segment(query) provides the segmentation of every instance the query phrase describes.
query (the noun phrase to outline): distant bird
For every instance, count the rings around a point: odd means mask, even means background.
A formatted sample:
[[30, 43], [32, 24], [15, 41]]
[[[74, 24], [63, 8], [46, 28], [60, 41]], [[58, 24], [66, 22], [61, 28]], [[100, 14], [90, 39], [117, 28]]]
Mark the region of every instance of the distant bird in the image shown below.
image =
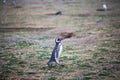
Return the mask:
[[106, 10], [107, 12], [108, 8], [107, 4], [105, 4], [105, 2], [102, 6], [105, 12]]
[[1, 1], [5, 4], [6, 2], [6, 0]]
[[56, 15], [62, 15], [62, 13], [63, 12], [59, 11], [54, 14]]
[[[12, 2], [15, 6], [16, 4], [16, 0], [12, 0]], [[7, 0], [5, 0], [1, 1], [5, 4], [7, 3]]]
[[62, 37], [57, 38], [55, 39], [55, 43], [56, 43], [54, 48], [50, 59], [47, 64], [49, 65], [47, 66], [53, 66], [55, 64], [59, 64], [59, 58], [62, 51], [62, 46], [61, 41], [65, 39]]

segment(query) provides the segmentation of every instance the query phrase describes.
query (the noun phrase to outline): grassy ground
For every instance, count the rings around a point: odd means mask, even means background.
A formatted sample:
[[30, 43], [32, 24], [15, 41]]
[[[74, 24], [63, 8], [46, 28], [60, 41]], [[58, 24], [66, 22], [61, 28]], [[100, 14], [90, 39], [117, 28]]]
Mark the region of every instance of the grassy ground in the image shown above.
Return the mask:
[[[0, 80], [119, 80], [120, 78], [120, 49], [120, 10], [118, 7], [120, 7], [120, 0], [105, 0], [107, 1], [101, 0], [62, 0], [34, 0], [35, 1], [29, 0], [24, 0], [22, 1], [18, 0], [17, 6], [13, 6], [10, 1], [4, 5], [0, 2], [0, 64]], [[55, 44], [53, 40], [63, 32], [73, 32], [75, 35], [71, 38], [63, 41], [63, 51], [60, 58], [60, 63], [62, 66], [57, 65], [53, 67], [48, 67], [47, 64]], [[110, 10], [106, 12], [102, 11], [95, 11], [101, 8], [102, 3], [107, 2]], [[54, 15], [58, 11], [62, 11], [62, 15], [58, 16]]]

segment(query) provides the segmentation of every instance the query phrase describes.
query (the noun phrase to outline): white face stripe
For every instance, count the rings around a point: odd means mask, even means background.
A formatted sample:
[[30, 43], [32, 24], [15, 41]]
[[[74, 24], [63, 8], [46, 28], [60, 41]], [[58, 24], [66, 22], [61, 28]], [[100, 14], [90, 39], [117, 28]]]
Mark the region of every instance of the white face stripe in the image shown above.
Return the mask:
[[55, 42], [60, 43], [62, 40], [62, 38], [57, 38], [56, 37]]
[[54, 40], [56, 41], [54, 42], [61, 42], [57, 40], [59, 39], [58, 38]]

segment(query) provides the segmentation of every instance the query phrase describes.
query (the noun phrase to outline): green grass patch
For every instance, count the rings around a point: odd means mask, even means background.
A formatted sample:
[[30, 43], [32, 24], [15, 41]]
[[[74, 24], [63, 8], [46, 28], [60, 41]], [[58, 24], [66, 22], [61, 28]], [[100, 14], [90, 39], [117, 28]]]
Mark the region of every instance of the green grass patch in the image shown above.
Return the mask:
[[30, 71], [32, 72], [25, 72], [25, 74], [30, 75], [34, 75], [38, 73], [34, 72]]
[[75, 60], [74, 59], [73, 64], [78, 64], [83, 62], [79, 59], [80, 60]]
[[81, 79], [76, 77], [71, 80], [79, 80]]
[[80, 80], [91, 80], [93, 78], [91, 77], [85, 76], [79, 79]]
[[22, 69], [20, 68], [22, 68], [20, 63], [19, 65], [19, 63], [24, 61], [18, 59], [15, 55], [16, 54], [10, 53], [4, 53], [0, 55], [0, 60], [3, 60], [5, 62], [1, 62], [0, 67], [1, 71], [0, 72], [0, 78], [3, 80], [8, 80], [11, 76], [12, 75], [22, 75], [23, 73]]
[[47, 40], [51, 38], [47, 36], [38, 38], [36, 39], [40, 40]]
[[79, 57], [75, 56], [64, 56], [60, 58], [62, 61], [67, 60], [75, 60]]
[[37, 57], [37, 58], [42, 60], [46, 59], [50, 59], [49, 58], [48, 54], [44, 53], [45, 54], [39, 54]]
[[1, 52], [0, 51], [0, 56], [5, 53]]
[[4, 45], [0, 45], [0, 48], [5, 49], [6, 49], [8, 48]]
[[105, 70], [104, 70], [98, 74], [100, 75], [98, 76], [105, 76], [103, 77], [108, 76], [111, 74], [107, 71]]
[[22, 64], [27, 64], [27, 62], [25, 61], [20, 61], [19, 64], [24, 65]]
[[71, 73], [74, 72], [75, 69], [72, 67], [70, 67], [62, 71], [63, 72]]
[[107, 47], [116, 48], [120, 48], [120, 40], [115, 40], [111, 41], [108, 41], [101, 44], [101, 47]]
[[15, 64], [19, 62], [20, 61], [16, 58], [9, 59], [9, 62], [6, 64], [9, 65], [10, 65], [10, 66]]
[[29, 53], [25, 55], [27, 56], [25, 57], [29, 58], [33, 58], [37, 55], [33, 53], [31, 53], [33, 54]]
[[62, 69], [60, 66], [56, 65], [54, 66], [43, 66], [39, 69], [44, 70], [57, 70]]
[[[53, 47], [48, 46], [50, 47], [47, 46], [44, 46], [44, 47], [41, 48], [45, 50], [51, 49], [52, 51]], [[38, 50], [38, 52], [39, 52], [39, 51]]]
[[89, 72], [83, 75], [86, 76], [96, 75], [96, 73], [94, 72]]
[[32, 45], [34, 44], [26, 41], [18, 41], [20, 42], [16, 42], [16, 45], [21, 48], [26, 48], [31, 46]]
[[108, 49], [104, 48], [99, 48], [99, 49], [102, 55], [103, 54], [109, 54], [110, 52]]
[[51, 77], [49, 78], [47, 79], [49, 80], [57, 80], [57, 77]]
[[108, 61], [104, 58], [98, 58], [97, 61], [97, 63], [101, 64], [100, 63], [102, 64], [107, 62]]
[[110, 50], [110, 53], [117, 54], [119, 54], [120, 52], [120, 50]]
[[93, 54], [93, 58], [96, 58], [102, 53], [98, 52], [94, 52]]
[[30, 62], [29, 68], [33, 69], [38, 67], [42, 64], [40, 63], [32, 62], [31, 64]]
[[18, 64], [22, 67], [24, 68], [27, 64], [27, 62], [25, 61], [19, 61]]
[[78, 63], [77, 66], [79, 69], [92, 68], [94, 67], [92, 66], [88, 63]]
[[49, 55], [47, 51], [46, 51], [46, 48], [40, 51], [37, 51], [36, 53], [36, 57], [39, 59], [43, 60], [44, 59], [49, 59], [50, 55], [50, 53]]
[[65, 50], [73, 50], [73, 47], [69, 46], [66, 46], [62, 48]]
[[112, 25], [114, 29], [120, 29], [120, 24], [114, 24]]
[[109, 63], [114, 64], [120, 64], [120, 61], [112, 61]]

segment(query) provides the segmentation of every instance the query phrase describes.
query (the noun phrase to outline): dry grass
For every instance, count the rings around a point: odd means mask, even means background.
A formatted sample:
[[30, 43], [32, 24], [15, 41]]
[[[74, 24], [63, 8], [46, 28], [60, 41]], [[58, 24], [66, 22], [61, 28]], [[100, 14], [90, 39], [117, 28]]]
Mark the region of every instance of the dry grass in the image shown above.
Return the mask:
[[[97, 1], [95, 0], [87, 1], [89, 0], [65, 0], [61, 1], [53, 0], [47, 1], [49, 0], [33, 0], [35, 1], [29, 0], [29, 2], [25, 0], [25, 2], [19, 1], [20, 2], [17, 7], [14, 7], [9, 0], [8, 4], [4, 5], [0, 3], [0, 47], [0, 76], [1, 80], [31, 80], [119, 80], [120, 76], [119, 77], [120, 71], [120, 58], [119, 60], [120, 54], [120, 36], [119, 38], [120, 32], [120, 23], [119, 11], [120, 9], [115, 8], [119, 6], [118, 0], [112, 1], [106, 1], [110, 5], [110, 10], [106, 13], [103, 11], [95, 11], [100, 8], [101, 8], [101, 4], [105, 2], [102, 0]], [[47, 62], [49, 59], [52, 51], [55, 44], [54, 39], [60, 35], [67, 37], [72, 37], [63, 41], [63, 50], [62, 54], [60, 58], [60, 65], [52, 67], [47, 67]], [[62, 11], [62, 15], [47, 15], [49, 14], [53, 14], [58, 11]]]

